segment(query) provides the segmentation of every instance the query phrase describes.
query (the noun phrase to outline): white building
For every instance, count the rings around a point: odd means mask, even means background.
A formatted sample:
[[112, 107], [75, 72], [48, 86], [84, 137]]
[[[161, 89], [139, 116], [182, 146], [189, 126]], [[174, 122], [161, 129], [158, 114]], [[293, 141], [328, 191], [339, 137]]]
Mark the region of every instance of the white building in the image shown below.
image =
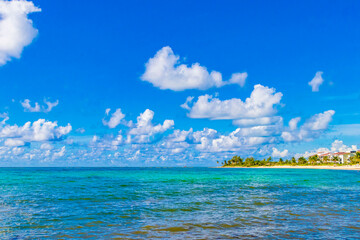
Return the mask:
[[[350, 161], [350, 157], [355, 155], [356, 153], [356, 151], [351, 151], [349, 152], [334, 152], [336, 153], [328, 152], [320, 152], [317, 154], [320, 159], [324, 162], [324, 161], [335, 163], [345, 164], [349, 162]], [[334, 157], [337, 157], [338, 160], [334, 160], [337, 159]], [[360, 151], [359, 149], [358, 153]]]

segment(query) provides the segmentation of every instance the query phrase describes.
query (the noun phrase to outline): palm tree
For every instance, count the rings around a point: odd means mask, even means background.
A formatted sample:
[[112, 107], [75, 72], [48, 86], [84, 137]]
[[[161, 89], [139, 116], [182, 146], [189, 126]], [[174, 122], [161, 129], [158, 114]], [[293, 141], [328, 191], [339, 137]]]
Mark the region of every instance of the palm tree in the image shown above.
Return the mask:
[[245, 159], [245, 165], [248, 166], [254, 166], [255, 164], [255, 159], [253, 157], [249, 157]]
[[300, 157], [298, 160], [298, 164], [299, 164], [303, 165], [307, 163], [306, 159], [304, 157]]
[[340, 163], [340, 158], [338, 156], [334, 156], [332, 159], [334, 163]]
[[356, 152], [355, 155], [350, 158], [351, 165], [352, 164], [356, 164], [360, 163], [360, 152]]
[[318, 163], [319, 159], [318, 155], [312, 155], [314, 156], [310, 156], [309, 159], [309, 163], [313, 165], [317, 163]]

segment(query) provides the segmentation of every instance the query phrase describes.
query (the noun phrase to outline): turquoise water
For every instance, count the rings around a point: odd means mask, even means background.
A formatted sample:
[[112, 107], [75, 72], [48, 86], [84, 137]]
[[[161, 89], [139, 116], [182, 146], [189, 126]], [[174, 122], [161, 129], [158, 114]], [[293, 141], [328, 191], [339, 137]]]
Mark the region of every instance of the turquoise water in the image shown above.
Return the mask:
[[352, 239], [360, 237], [360, 171], [293, 169], [224, 169], [202, 168], [77, 168], [1, 168], [0, 173], [0, 239], [65, 239], [69, 238], [82, 239], [150, 239], [154, 238], [167, 239], [251, 239], [255, 238], [270, 239]]

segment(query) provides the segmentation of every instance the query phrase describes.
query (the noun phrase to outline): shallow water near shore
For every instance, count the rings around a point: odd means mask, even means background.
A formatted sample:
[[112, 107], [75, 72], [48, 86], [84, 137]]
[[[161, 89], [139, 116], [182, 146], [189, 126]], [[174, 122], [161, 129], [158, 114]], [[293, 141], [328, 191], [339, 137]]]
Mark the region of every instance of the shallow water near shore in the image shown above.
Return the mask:
[[167, 239], [251, 239], [255, 238], [276, 239], [321, 239], [358, 238], [360, 234], [360, 171], [309, 169], [255, 169], [183, 168], [1, 168], [0, 173], [0, 239], [44, 239], [49, 238], [65, 239], [69, 238], [112, 239], [150, 239], [154, 238]]

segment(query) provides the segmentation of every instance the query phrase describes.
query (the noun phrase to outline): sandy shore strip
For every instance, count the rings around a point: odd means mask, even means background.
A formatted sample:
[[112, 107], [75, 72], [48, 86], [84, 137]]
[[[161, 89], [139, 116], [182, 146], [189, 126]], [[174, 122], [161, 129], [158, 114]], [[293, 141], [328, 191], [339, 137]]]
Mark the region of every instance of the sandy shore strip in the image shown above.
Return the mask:
[[349, 165], [339, 166], [335, 165], [321, 166], [297, 166], [285, 165], [283, 166], [261, 166], [255, 167], [257, 166], [251, 167], [244, 167], [236, 166], [218, 167], [221, 168], [266, 168], [287, 169], [318, 169], [337, 170], [359, 170], [360, 172], [360, 165]]

